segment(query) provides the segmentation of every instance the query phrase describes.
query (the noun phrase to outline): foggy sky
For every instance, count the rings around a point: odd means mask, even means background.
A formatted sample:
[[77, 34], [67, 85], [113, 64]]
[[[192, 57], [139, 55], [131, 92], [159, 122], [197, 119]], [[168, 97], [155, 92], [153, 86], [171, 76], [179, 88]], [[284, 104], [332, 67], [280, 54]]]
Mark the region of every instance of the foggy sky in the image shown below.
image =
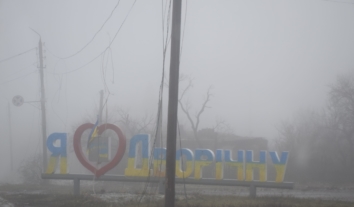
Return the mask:
[[[290, 119], [297, 110], [304, 108], [320, 110], [325, 106], [328, 87], [335, 79], [338, 74], [353, 70], [354, 62], [354, 1], [348, 0], [350, 4], [319, 0], [242, 0], [189, 0], [187, 7], [187, 18], [182, 29], [184, 33], [180, 72], [194, 78], [193, 86], [186, 96], [195, 111], [199, 107], [209, 86], [213, 86], [212, 97], [208, 108], [202, 116], [201, 127], [212, 127], [217, 118], [224, 119], [232, 128], [234, 133], [243, 136], [258, 136], [272, 139], [277, 136], [276, 125], [282, 120]], [[90, 114], [92, 123], [99, 100], [99, 91], [105, 88], [102, 76], [102, 62], [107, 63], [99, 58], [81, 69], [76, 70], [97, 56], [106, 48], [126, 16], [133, 1], [122, 0], [116, 11], [91, 44], [80, 53], [72, 58], [61, 60], [54, 56], [66, 57], [77, 52], [91, 39], [109, 15], [117, 1], [88, 1], [84, 0], [70, 1], [26, 1], [0, 0], [0, 60], [38, 46], [39, 37], [30, 27], [40, 34], [45, 45], [45, 82], [47, 101], [47, 134], [55, 132], [73, 132], [73, 126], [79, 124]], [[108, 100], [108, 110], [113, 109], [117, 106], [127, 110], [136, 117], [142, 116], [146, 113], [156, 113], [162, 66], [162, 25], [161, 0], [138, 0], [112, 45], [113, 69], [109, 55], [105, 80], [111, 94]], [[40, 97], [38, 62], [38, 56], [35, 50], [0, 64], [0, 105], [2, 141], [0, 162], [7, 164], [9, 127], [8, 120], [8, 105], [14, 95], [21, 95], [28, 101], [38, 101]], [[39, 104], [34, 102], [20, 107], [11, 106], [14, 150], [22, 155], [17, 155], [17, 166], [20, 162], [20, 158], [41, 150], [40, 123], [40, 115]], [[164, 99], [164, 114], [167, 114], [167, 88], [165, 88]], [[180, 113], [180, 122], [189, 128], [185, 115]], [[182, 23], [184, 23], [185, 2], [183, 1]], [[168, 77], [169, 61], [166, 65], [166, 77]], [[181, 82], [181, 88], [185, 87], [186, 82]], [[72, 73], [64, 74], [75, 69]]]

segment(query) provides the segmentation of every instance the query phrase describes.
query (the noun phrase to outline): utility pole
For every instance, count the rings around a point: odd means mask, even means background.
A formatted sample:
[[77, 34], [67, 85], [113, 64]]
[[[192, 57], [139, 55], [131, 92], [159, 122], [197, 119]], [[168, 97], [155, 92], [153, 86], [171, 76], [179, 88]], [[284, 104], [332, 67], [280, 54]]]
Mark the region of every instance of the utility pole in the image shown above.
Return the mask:
[[104, 92], [102, 89], [100, 92], [100, 100], [99, 111], [98, 124], [100, 125], [102, 122], [103, 105]]
[[167, 129], [167, 134], [166, 167], [165, 190], [165, 207], [175, 207], [175, 185], [176, 151], [176, 145], [177, 123], [178, 101], [179, 70], [180, 43], [181, 17], [181, 0], [173, 0], [172, 24], [171, 41], [171, 51], [170, 66], [169, 89], [168, 118]]
[[43, 63], [43, 59], [42, 42], [40, 38], [39, 43], [39, 54], [40, 68], [39, 66], [40, 72], [41, 92], [41, 100], [40, 98], [41, 105], [41, 112], [42, 124], [42, 128], [43, 150], [43, 161], [42, 165], [43, 167], [42, 171], [44, 172], [47, 166], [47, 151], [46, 142], [47, 138], [46, 129], [46, 120], [45, 97], [44, 78], [43, 70], [44, 68]]
[[9, 130], [9, 136], [10, 152], [10, 157], [11, 175], [13, 172], [13, 157], [12, 142], [12, 130], [11, 115], [11, 110], [10, 103], [8, 103], [8, 110], [9, 114], [8, 114]]
[[159, 100], [158, 107], [158, 115], [157, 120], [158, 118], [158, 124], [157, 122], [158, 127], [156, 132], [157, 142], [156, 142], [154, 147], [162, 148], [163, 147], [162, 140], [163, 136], [162, 135], [162, 100]]
[[[153, 147], [162, 148], [164, 147], [162, 143], [163, 136], [162, 135], [162, 99], [160, 99], [158, 105], [158, 127], [156, 133], [156, 135], [157, 141]], [[163, 180], [161, 179], [160, 178], [158, 185], [158, 193], [160, 194], [164, 194]], [[161, 168], [160, 171], [162, 170]], [[161, 161], [162, 163], [162, 160]]]

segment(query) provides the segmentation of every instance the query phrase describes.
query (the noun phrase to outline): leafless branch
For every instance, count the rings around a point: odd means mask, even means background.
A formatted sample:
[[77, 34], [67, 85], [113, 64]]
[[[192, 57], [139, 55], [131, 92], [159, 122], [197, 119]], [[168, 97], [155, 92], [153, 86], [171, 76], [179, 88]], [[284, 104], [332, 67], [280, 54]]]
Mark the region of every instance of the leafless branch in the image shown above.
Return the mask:
[[185, 93], [192, 87], [192, 80], [189, 79], [187, 87], [184, 89], [183, 89], [179, 99], [180, 102], [184, 97]]
[[211, 95], [212, 96], [211, 92], [212, 86], [210, 86], [207, 91], [206, 97], [202, 105], [200, 110], [199, 111], [196, 116], [196, 125], [195, 123], [197, 130], [200, 122], [200, 117], [203, 112], [204, 112], [205, 108], [207, 108], [207, 104], [210, 100]]

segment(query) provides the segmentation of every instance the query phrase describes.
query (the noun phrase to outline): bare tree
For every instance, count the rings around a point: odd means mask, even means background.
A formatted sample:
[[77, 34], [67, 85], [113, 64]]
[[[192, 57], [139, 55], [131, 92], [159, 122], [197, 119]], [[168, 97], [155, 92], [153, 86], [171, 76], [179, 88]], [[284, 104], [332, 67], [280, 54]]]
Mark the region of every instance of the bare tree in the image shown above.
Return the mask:
[[198, 131], [201, 118], [201, 116], [205, 110], [206, 108], [210, 108], [211, 107], [207, 106], [208, 102], [209, 102], [212, 95], [211, 90], [212, 90], [212, 86], [209, 87], [206, 93], [206, 95], [202, 104], [197, 112], [193, 115], [191, 113], [191, 105], [188, 101], [183, 103], [183, 99], [188, 90], [192, 87], [192, 79], [188, 77], [185, 77], [181, 80], [188, 80], [188, 85], [183, 89], [178, 101], [181, 109], [182, 111], [186, 116], [191, 126], [193, 133], [194, 137], [196, 140], [199, 146], [200, 146], [200, 140], [198, 136]]
[[281, 122], [277, 128], [279, 133], [279, 137], [276, 144], [279, 151], [290, 151], [289, 163], [288, 167], [289, 171], [288, 175], [292, 180], [305, 181], [317, 179], [324, 179], [335, 168], [327, 169], [327, 168], [337, 161], [333, 159], [333, 143], [330, 139], [330, 133], [326, 128], [324, 115], [325, 114], [310, 110], [303, 110], [298, 112], [293, 120]]
[[121, 126], [123, 130], [127, 137], [130, 137], [136, 134], [145, 133], [153, 133], [153, 126], [155, 122], [154, 116], [146, 113], [143, 117], [139, 119], [137, 118], [132, 117], [127, 110], [123, 110], [119, 108], [112, 114], [117, 114], [118, 116], [119, 117], [112, 121], [114, 122], [112, 123], [117, 124]]
[[354, 180], [354, 85], [354, 74], [346, 74], [338, 77], [334, 84], [330, 86], [330, 90], [328, 94], [328, 106], [321, 112], [306, 110], [298, 113], [294, 120], [281, 123], [278, 130], [280, 136], [277, 143], [278, 149], [282, 151], [285, 150], [290, 151], [289, 166], [290, 175], [297, 180], [301, 180], [305, 179], [309, 180], [334, 181]]
[[233, 132], [232, 128], [225, 120], [225, 119], [218, 117], [217, 117], [215, 121], [215, 124], [211, 127], [213, 128], [215, 132], [227, 134], [232, 134]]
[[353, 173], [354, 171], [354, 74], [346, 74], [344, 75], [338, 76], [337, 81], [330, 87], [329, 100], [328, 113], [329, 111], [329, 122], [332, 129], [336, 130], [339, 150], [342, 155], [342, 160], [346, 160], [346, 164]]

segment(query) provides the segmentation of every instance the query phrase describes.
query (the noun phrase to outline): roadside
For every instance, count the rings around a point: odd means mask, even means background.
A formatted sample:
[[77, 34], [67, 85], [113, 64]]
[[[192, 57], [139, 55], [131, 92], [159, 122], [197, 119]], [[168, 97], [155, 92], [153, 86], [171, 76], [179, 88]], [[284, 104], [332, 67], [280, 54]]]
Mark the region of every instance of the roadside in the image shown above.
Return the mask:
[[[156, 194], [158, 189], [156, 185], [149, 185], [144, 193], [145, 183], [132, 183], [104, 182], [100, 181], [94, 182], [88, 181], [81, 184], [81, 196], [72, 196], [73, 187], [71, 182], [62, 182], [43, 185], [10, 185], [6, 184], [0, 185], [0, 207], [15, 207], [19, 206], [23, 207], [68, 206], [90, 206], [94, 207], [99, 206], [135, 206], [140, 202], [141, 206], [159, 206], [163, 200], [163, 195]], [[215, 206], [222, 205], [231, 207], [241, 205], [252, 207], [255, 206], [279, 206], [277, 207], [290, 206], [354, 206], [354, 189], [350, 186], [334, 187], [314, 186], [310, 187], [306, 186], [298, 186], [293, 190], [268, 189], [257, 188], [257, 199], [248, 199], [249, 191], [247, 187], [204, 186], [192, 185], [176, 185], [176, 198], [180, 206], [186, 206], [187, 201], [189, 207], [196, 206], [207, 206], [211, 203]], [[215, 203], [210, 200], [210, 198], [226, 202]], [[307, 205], [294, 205], [303, 202]], [[242, 201], [241, 203], [237, 204], [238, 201]], [[209, 200], [207, 203], [202, 202]]]
[[1, 197], [0, 198], [0, 207], [14, 207], [14, 205], [8, 201]]

